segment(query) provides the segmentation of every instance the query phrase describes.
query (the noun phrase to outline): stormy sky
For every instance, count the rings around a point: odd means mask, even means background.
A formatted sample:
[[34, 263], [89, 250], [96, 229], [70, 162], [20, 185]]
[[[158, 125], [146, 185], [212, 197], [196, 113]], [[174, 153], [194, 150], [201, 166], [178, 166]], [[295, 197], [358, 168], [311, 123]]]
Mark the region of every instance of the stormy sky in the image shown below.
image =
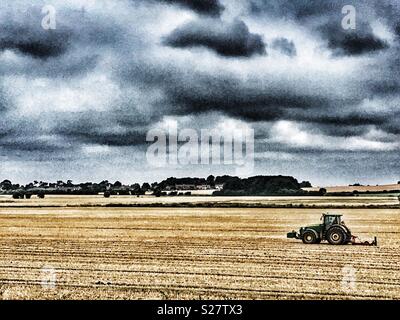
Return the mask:
[[[163, 168], [156, 168], [146, 160], [146, 134], [151, 129], [164, 127], [176, 120], [179, 128], [230, 130], [245, 127], [255, 129], [255, 161], [254, 174], [273, 174], [292, 175], [301, 180], [310, 180], [315, 186], [356, 183], [393, 183], [400, 180], [400, 93], [400, 2], [392, 0], [331, 1], [249, 0], [126, 0], [18, 1], [0, 2], [0, 178], [15, 181], [70, 179], [80, 181], [120, 180], [125, 183], [161, 180], [170, 176], [198, 176], [234, 174], [233, 166], [213, 165], [168, 165]], [[342, 25], [344, 5], [353, 5], [356, 10], [356, 29], [345, 30]], [[44, 5], [52, 5], [56, 10], [56, 29], [46, 30], [42, 26]]]

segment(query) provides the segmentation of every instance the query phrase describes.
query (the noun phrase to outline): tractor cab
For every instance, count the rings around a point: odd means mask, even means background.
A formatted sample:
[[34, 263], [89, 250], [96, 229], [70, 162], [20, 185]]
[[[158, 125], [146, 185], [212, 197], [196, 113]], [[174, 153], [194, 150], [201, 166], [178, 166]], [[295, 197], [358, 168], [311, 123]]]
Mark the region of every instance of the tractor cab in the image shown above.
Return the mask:
[[333, 214], [325, 213], [327, 214], [322, 214], [321, 219], [323, 222], [324, 229], [327, 230], [332, 225], [341, 225], [342, 223], [341, 219], [342, 215], [338, 214]]

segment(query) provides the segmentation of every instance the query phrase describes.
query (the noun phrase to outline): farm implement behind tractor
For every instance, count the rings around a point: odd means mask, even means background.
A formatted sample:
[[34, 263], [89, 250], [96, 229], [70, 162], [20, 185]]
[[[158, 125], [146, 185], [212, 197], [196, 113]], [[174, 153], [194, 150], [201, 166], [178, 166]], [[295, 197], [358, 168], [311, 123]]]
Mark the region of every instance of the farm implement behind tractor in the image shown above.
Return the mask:
[[342, 245], [346, 244], [361, 245], [377, 246], [377, 237], [374, 237], [374, 241], [361, 241], [358, 236], [352, 235], [350, 230], [341, 219], [342, 215], [334, 214], [323, 214], [321, 218], [322, 222], [321, 224], [312, 225], [300, 228], [299, 232], [294, 231], [287, 233], [287, 238], [301, 239], [306, 244], [316, 244], [326, 240], [333, 245]]

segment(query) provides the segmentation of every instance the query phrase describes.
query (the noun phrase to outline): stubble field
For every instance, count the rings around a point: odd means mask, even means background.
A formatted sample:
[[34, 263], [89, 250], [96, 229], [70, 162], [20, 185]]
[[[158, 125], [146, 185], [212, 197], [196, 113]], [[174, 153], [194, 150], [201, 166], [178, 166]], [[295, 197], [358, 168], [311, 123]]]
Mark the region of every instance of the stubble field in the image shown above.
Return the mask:
[[379, 247], [358, 246], [304, 245], [300, 241], [286, 238], [286, 233], [303, 225], [319, 222], [322, 209], [199, 208], [105, 208], [97, 207], [75, 208], [16, 208], [0, 206], [0, 299], [236, 299], [400, 299], [400, 209], [344, 209], [331, 211], [343, 213], [346, 223], [354, 233], [365, 239], [372, 239], [376, 234], [379, 242]]

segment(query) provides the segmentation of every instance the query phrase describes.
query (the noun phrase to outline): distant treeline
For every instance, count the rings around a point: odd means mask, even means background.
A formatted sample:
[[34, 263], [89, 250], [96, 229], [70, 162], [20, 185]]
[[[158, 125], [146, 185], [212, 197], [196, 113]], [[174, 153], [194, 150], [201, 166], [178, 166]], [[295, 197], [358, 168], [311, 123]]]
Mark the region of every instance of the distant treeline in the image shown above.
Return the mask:
[[95, 195], [102, 193], [107, 197], [114, 195], [142, 195], [150, 191], [154, 196], [175, 195], [189, 195], [190, 188], [195, 189], [216, 190], [213, 194], [217, 196], [226, 195], [294, 195], [298, 196], [305, 195], [322, 195], [327, 192], [323, 188], [319, 191], [305, 191], [301, 188], [312, 187], [309, 181], [304, 181], [300, 183], [293, 177], [289, 176], [255, 176], [247, 178], [241, 178], [234, 176], [225, 175], [215, 177], [211, 175], [206, 178], [189, 177], [181, 178], [171, 177], [160, 182], [137, 184], [125, 185], [118, 181], [111, 183], [106, 180], [97, 183], [89, 182], [77, 184], [73, 184], [71, 180], [67, 180], [67, 182], [59, 181], [52, 183], [40, 181], [36, 181], [24, 185], [14, 184], [9, 180], [5, 180], [0, 183], [1, 194], [12, 194], [16, 198], [29, 197], [33, 195], [38, 195], [42, 198], [43, 194], [74, 195]]
[[242, 179], [238, 177], [224, 176], [224, 186], [222, 190], [213, 192], [213, 194], [219, 196], [297, 196], [322, 195], [327, 191], [323, 189], [316, 191], [311, 192], [302, 190], [303, 188], [312, 186], [307, 180], [300, 183], [294, 177], [288, 176], [262, 176], [260, 175]]

